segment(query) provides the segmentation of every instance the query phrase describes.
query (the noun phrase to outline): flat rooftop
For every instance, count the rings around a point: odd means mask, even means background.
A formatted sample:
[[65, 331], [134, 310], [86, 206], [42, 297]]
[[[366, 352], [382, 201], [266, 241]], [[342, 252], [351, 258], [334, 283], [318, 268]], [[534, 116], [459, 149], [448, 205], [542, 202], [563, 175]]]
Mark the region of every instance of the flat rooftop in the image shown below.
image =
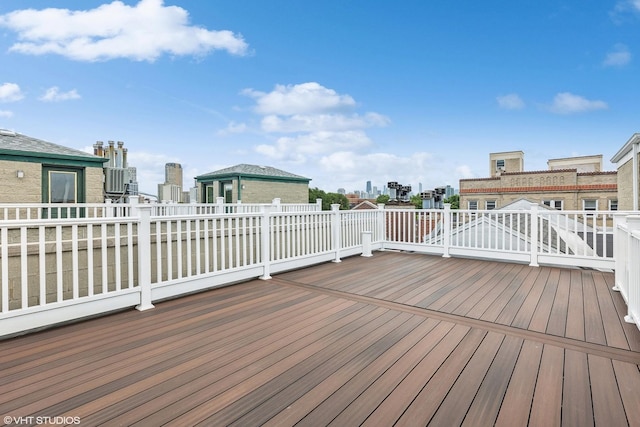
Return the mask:
[[130, 310], [0, 341], [0, 413], [5, 417], [78, 417], [81, 425], [239, 425], [377, 426], [398, 425], [573, 425], [638, 425], [640, 421], [640, 332], [635, 325], [625, 323], [626, 306], [620, 295], [612, 290], [614, 274], [590, 270], [553, 268], [385, 251], [279, 274], [266, 281], [256, 280], [159, 303], [155, 309], [142, 312]]

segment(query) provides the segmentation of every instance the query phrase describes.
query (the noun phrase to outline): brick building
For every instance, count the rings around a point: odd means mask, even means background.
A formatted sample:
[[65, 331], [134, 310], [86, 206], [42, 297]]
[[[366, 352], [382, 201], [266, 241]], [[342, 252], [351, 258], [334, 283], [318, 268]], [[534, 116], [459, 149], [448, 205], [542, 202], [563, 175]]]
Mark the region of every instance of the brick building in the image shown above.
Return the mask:
[[549, 170], [537, 171], [524, 171], [524, 153], [521, 151], [490, 153], [490, 177], [486, 178], [460, 180], [460, 209], [493, 209], [502, 207], [523, 198], [535, 202], [559, 209], [570, 210], [618, 210], [618, 179], [616, 171], [602, 171], [602, 155], [552, 159], [548, 161]]
[[107, 159], [20, 134], [12, 131], [0, 130], [0, 199], [0, 203], [100, 203], [104, 201], [103, 182], [103, 164]]
[[619, 196], [619, 208], [622, 210], [640, 210], [639, 203], [639, 187], [638, 183], [640, 175], [638, 166], [640, 153], [640, 133], [635, 133], [612, 158], [611, 162], [616, 164], [618, 173], [617, 179]]
[[214, 203], [217, 197], [224, 197], [226, 203], [235, 203], [239, 200], [245, 203], [271, 203], [273, 199], [278, 198], [284, 203], [309, 203], [309, 185], [310, 179], [271, 167], [245, 164], [241, 164], [195, 177], [196, 181], [199, 203]]

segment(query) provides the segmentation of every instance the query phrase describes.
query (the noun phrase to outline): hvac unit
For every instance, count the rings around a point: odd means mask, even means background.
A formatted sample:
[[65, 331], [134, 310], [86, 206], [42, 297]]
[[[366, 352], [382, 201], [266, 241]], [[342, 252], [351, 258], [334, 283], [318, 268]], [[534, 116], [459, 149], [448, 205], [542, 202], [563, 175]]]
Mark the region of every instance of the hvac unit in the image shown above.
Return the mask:
[[104, 169], [105, 175], [105, 191], [108, 193], [125, 193], [127, 186], [129, 182], [129, 174], [127, 169], [119, 168], [108, 168], [110, 167]]

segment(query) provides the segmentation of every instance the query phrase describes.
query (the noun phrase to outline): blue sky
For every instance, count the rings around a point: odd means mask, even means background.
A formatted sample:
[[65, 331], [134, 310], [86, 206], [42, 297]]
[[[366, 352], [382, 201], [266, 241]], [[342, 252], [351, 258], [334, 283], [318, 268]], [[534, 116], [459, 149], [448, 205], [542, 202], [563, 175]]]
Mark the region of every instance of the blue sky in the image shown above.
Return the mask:
[[272, 0], [210, 1], [190, 0], [77, 1], [3, 0], [0, 4], [0, 127], [73, 148], [89, 150], [96, 141], [125, 141], [131, 166], [137, 166], [141, 191], [153, 193], [164, 178], [164, 163], [181, 162], [188, 187], [194, 176], [241, 163], [268, 165], [311, 178], [311, 186], [328, 191], [365, 189], [367, 179], [380, 188], [390, 180], [426, 189], [447, 184], [458, 187], [458, 179], [489, 176], [489, 152], [524, 150], [526, 170], [545, 170], [548, 158], [603, 154], [605, 170], [614, 170], [609, 160], [639, 127], [640, 107], [640, 0], [436, 1], [329, 0], [320, 2]]

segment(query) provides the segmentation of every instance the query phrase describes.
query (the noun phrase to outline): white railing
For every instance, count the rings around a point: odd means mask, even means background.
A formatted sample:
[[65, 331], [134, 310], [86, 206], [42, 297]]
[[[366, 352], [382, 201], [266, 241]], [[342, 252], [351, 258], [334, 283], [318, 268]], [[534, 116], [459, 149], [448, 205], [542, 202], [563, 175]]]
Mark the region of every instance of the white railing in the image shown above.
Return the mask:
[[[275, 203], [261, 206], [258, 212], [225, 212], [227, 208], [206, 210], [217, 205], [116, 205], [123, 215], [106, 215], [112, 204], [95, 210], [105, 215], [71, 217], [0, 220], [0, 336], [100, 313], [135, 306], [141, 310], [152, 308], [154, 301], [258, 277], [266, 279], [273, 273], [328, 261], [339, 262], [342, 257], [360, 254], [369, 256], [372, 249], [396, 249], [446, 256], [458, 256], [540, 264], [616, 269], [616, 283], [629, 307], [629, 319], [637, 322], [640, 303], [640, 265], [637, 261], [640, 221], [619, 212], [553, 211], [532, 206], [531, 210], [510, 211], [437, 210], [379, 209], [341, 212], [335, 204], [332, 211], [321, 211], [318, 204], [306, 212], [303, 205], [291, 206]], [[179, 209], [158, 210], [159, 206]]]
[[[131, 204], [112, 203], [108, 199], [106, 203], [58, 203], [0, 204], [0, 221], [19, 220], [56, 219], [125, 217], [131, 215]], [[288, 212], [313, 212], [322, 210], [321, 200], [315, 203], [299, 204], [282, 204], [279, 199], [274, 199], [271, 203], [251, 204], [244, 204], [240, 201], [236, 203], [224, 203], [224, 198], [218, 198], [216, 203], [190, 203], [186, 204], [170, 203], [156, 203], [150, 204], [153, 216], [196, 215], [249, 213], [261, 212], [264, 208], [272, 208], [277, 211]]]
[[258, 277], [269, 278], [271, 273], [327, 261], [340, 261], [340, 257], [362, 252], [362, 243], [355, 237], [367, 226], [375, 226], [375, 212], [340, 212], [337, 205], [330, 211], [295, 212], [297, 207], [286, 209], [271, 205], [263, 205], [258, 213], [198, 213], [177, 215], [175, 211], [166, 211], [164, 215], [153, 215], [155, 205], [126, 205], [130, 211], [128, 216], [121, 217], [41, 219], [0, 221], [0, 336], [110, 311], [135, 306], [141, 310], [152, 308], [155, 301], [204, 289]]
[[70, 203], [57, 203], [7, 204], [0, 204], [0, 221], [18, 220], [16, 221], [47, 219], [99, 218], [120, 217], [130, 216], [130, 205], [126, 204], [115, 204], [107, 202], [108, 203], [84, 203], [80, 204]]
[[614, 290], [619, 291], [627, 305], [628, 313], [625, 318], [626, 322], [635, 323], [640, 330], [640, 216], [636, 215], [631, 215], [624, 217], [617, 217], [615, 223], [614, 253], [616, 254], [615, 259], [615, 283]]
[[152, 204], [152, 216], [187, 215], [235, 214], [256, 213], [261, 212], [265, 209], [270, 209], [280, 212], [314, 212], [322, 210], [321, 198], [316, 203], [282, 204], [279, 198], [273, 199], [271, 203], [243, 203], [239, 201], [235, 203], [225, 203], [224, 198], [220, 197], [216, 199], [216, 203], [193, 203], [187, 204], [165, 203]]
[[125, 217], [121, 218], [79, 219], [40, 219], [28, 221], [16, 220], [0, 222], [0, 264], [1, 288], [0, 335], [47, 325], [54, 321], [62, 321], [135, 305], [141, 301], [135, 286], [140, 280], [134, 267], [139, 256], [134, 249], [136, 243], [139, 225], [137, 218]]
[[614, 269], [613, 244], [614, 234], [613, 217], [624, 213], [601, 211], [563, 211], [542, 209], [533, 203], [530, 210], [452, 210], [447, 206], [442, 210], [385, 209], [386, 232], [384, 246], [388, 248], [408, 250], [452, 256], [467, 256], [529, 263], [534, 266], [539, 264]]

